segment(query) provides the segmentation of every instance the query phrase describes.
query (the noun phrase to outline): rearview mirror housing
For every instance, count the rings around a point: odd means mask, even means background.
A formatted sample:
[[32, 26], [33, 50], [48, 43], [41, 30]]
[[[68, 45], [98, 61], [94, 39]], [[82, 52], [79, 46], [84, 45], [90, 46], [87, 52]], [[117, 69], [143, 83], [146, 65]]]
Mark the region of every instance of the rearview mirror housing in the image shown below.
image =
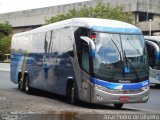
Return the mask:
[[86, 41], [89, 46], [89, 54], [91, 57], [95, 57], [96, 52], [95, 45], [93, 41], [93, 40], [88, 37], [84, 36], [81, 36], [80, 38], [85, 41]]

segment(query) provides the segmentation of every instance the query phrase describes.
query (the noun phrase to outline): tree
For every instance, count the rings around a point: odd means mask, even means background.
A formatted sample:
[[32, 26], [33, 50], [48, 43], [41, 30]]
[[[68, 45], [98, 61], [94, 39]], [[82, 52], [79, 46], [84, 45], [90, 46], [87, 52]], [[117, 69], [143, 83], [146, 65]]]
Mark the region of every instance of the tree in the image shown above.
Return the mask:
[[131, 23], [132, 21], [131, 17], [131, 13], [129, 12], [127, 13], [123, 12], [123, 10], [124, 6], [121, 6], [113, 7], [109, 4], [104, 4], [98, 3], [96, 6], [92, 7], [86, 7], [86, 5], [84, 5], [81, 9], [77, 10], [76, 9], [70, 10], [65, 14], [59, 14], [56, 16], [51, 17], [51, 19], [47, 20], [46, 19], [46, 24], [48, 24], [56, 22], [67, 19], [77, 17], [89, 17], [98, 18], [111, 19], [118, 20]]
[[6, 23], [0, 23], [0, 32], [1, 36], [0, 37], [3, 36], [8, 36], [12, 31], [12, 26], [10, 24]]
[[0, 53], [3, 54], [10, 53], [10, 52], [11, 38], [7, 36], [6, 36], [0, 39]]
[[11, 53], [10, 52], [11, 39], [10, 35], [12, 31], [12, 29], [11, 25], [10, 25], [7, 23], [2, 24], [4, 23], [0, 23], [0, 58], [3, 58], [3, 55], [7, 53]]

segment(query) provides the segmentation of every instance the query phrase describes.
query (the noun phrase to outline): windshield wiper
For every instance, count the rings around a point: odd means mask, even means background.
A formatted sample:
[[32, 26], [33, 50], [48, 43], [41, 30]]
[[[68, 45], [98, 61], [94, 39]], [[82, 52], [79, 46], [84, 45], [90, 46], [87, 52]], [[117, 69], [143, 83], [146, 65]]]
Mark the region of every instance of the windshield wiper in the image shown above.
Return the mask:
[[[124, 59], [125, 57], [125, 61], [127, 68], [128, 69], [129, 69], [128, 63], [129, 63], [133, 70], [133, 71], [135, 74], [138, 80], [140, 80], [138, 75], [136, 71], [131, 62], [127, 59], [125, 51], [123, 48], [122, 44], [121, 35], [120, 37], [121, 46], [122, 50]], [[122, 72], [123, 70], [123, 76], [125, 71], [125, 69], [124, 71], [125, 67], [123, 62], [123, 67]], [[130, 71], [126, 71], [128, 72]]]
[[131, 41], [127, 38], [127, 39], [132, 47], [138, 52], [141, 57], [142, 55], [138, 49], [131, 43], [133, 42], [129, 42]]
[[124, 74], [123, 70], [124, 66], [124, 63], [123, 62], [121, 53], [118, 47], [114, 41], [111, 37], [109, 33], [109, 35], [112, 42], [113, 42], [117, 49], [120, 56], [120, 60], [122, 63], [122, 73]]
[[[142, 55], [138, 49], [132, 44], [133, 43], [129, 41], [131, 40], [127, 39], [132, 47], [138, 52], [141, 57]], [[146, 68], [146, 67], [143, 68], [147, 71], [148, 71]]]
[[137, 72], [136, 71], [131, 62], [127, 59], [125, 51], [124, 50], [124, 55], [126, 63], [126, 64], [129, 70], [128, 62], [132, 68], [132, 69], [136, 76], [139, 81], [140, 79]]

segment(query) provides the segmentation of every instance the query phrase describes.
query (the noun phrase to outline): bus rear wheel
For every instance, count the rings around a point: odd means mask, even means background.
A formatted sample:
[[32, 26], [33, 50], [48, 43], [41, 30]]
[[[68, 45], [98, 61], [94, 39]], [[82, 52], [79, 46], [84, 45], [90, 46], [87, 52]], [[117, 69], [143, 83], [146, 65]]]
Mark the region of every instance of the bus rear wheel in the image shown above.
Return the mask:
[[114, 106], [116, 109], [119, 109], [123, 107], [123, 104], [121, 103], [115, 103]]
[[156, 84], [156, 87], [160, 88], [160, 84]]
[[24, 83], [22, 79], [21, 78], [18, 82], [18, 89], [22, 90], [23, 92], [24, 88]]
[[25, 91], [27, 94], [31, 94], [32, 92], [32, 88], [30, 86], [30, 82], [29, 84], [30, 80], [28, 75], [26, 75], [25, 78], [25, 84], [24, 88], [25, 86]]

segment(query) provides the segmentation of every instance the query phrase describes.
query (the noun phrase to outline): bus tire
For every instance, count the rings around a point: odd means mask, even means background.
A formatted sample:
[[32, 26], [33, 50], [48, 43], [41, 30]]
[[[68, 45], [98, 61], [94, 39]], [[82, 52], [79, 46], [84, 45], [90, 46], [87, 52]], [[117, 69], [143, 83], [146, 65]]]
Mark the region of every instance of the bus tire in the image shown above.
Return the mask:
[[31, 94], [32, 92], [32, 88], [30, 86], [30, 80], [28, 75], [26, 75], [25, 78], [24, 83], [25, 81], [24, 89], [25, 87], [25, 91], [27, 94]]
[[21, 89], [19, 90], [24, 91], [24, 82], [21, 78], [18, 82], [18, 89]]
[[19, 91], [21, 87], [20, 83], [20, 80], [18, 80], [18, 87]]
[[160, 84], [156, 84], [156, 87], [160, 88]]
[[121, 109], [123, 105], [123, 103], [115, 103], [114, 106], [114, 108], [119, 109]]
[[71, 104], [76, 104], [77, 103], [76, 94], [77, 94], [76, 91], [76, 85], [74, 84], [71, 91], [72, 91], [71, 94]]
[[70, 81], [67, 85], [67, 92], [66, 90], [67, 94], [66, 92], [67, 101], [70, 103], [75, 105], [76, 103], [77, 105], [77, 101], [76, 94], [77, 96], [76, 88], [77, 90], [75, 83], [71, 82]]

